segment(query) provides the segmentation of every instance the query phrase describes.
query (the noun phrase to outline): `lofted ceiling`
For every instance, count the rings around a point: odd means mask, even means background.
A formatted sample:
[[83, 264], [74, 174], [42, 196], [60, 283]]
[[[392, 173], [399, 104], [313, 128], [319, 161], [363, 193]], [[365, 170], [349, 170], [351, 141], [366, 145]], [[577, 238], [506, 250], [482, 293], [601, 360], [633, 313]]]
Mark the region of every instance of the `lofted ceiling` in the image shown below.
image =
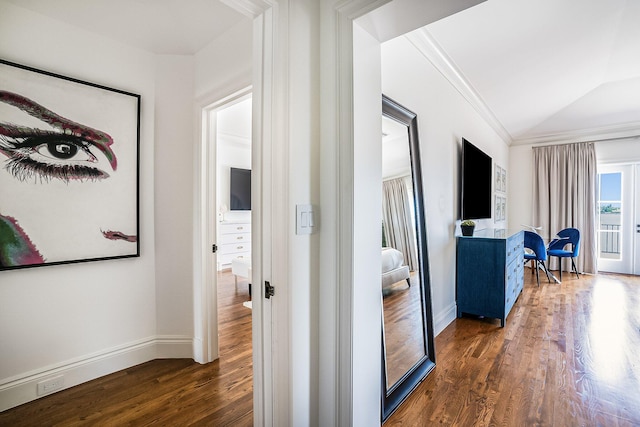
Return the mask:
[[[567, 139], [599, 139], [640, 134], [640, 24], [640, 0], [489, 0], [426, 26], [409, 36], [416, 46], [425, 53], [509, 143], [515, 144]], [[246, 17], [217, 0], [0, 0], [157, 54], [194, 54]]]
[[437, 49], [453, 71], [475, 94], [488, 115], [493, 115], [495, 125], [515, 144], [564, 139], [593, 139], [640, 134], [640, 15], [640, 0], [490, 0], [419, 29], [423, 39]]

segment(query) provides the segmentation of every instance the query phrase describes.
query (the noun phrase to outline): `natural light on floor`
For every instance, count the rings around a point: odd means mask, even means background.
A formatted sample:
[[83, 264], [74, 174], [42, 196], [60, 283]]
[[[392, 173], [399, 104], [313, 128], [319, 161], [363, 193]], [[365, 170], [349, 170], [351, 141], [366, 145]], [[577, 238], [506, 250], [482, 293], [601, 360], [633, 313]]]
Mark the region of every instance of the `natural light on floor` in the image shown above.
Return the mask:
[[626, 373], [627, 364], [625, 363], [626, 353], [628, 347], [625, 339], [627, 335], [625, 329], [628, 323], [625, 319], [627, 312], [625, 291], [622, 285], [615, 281], [605, 279], [598, 281], [595, 285], [593, 296], [593, 310], [589, 325], [589, 336], [592, 342], [593, 355], [592, 368], [599, 379], [612, 383], [621, 380]]

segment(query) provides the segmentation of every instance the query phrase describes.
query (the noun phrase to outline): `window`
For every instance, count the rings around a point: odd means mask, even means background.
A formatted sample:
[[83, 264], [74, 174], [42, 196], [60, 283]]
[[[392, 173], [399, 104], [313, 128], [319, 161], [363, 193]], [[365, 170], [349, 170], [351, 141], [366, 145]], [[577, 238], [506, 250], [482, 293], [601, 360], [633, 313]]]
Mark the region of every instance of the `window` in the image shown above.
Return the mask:
[[622, 210], [623, 206], [622, 201], [622, 172], [616, 172], [614, 173], [602, 173], [598, 174], [598, 201], [597, 205], [598, 211], [598, 244], [599, 258], [620, 260], [621, 256], [621, 238]]

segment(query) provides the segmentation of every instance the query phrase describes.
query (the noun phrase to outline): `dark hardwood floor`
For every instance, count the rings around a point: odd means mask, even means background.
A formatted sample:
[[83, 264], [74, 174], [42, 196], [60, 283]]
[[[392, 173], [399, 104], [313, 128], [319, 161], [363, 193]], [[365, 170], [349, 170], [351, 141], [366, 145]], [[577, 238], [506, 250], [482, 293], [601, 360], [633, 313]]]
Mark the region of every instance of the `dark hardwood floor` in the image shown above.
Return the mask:
[[458, 319], [447, 327], [436, 339], [437, 367], [386, 422], [384, 427], [441, 425], [453, 426], [640, 426], [640, 277], [602, 274], [595, 276], [581, 275], [580, 279], [565, 273], [562, 284], [548, 283], [542, 275], [540, 288], [529, 269], [525, 269], [525, 288], [508, 317], [505, 328], [500, 328], [498, 320], [467, 318]]
[[251, 426], [253, 422], [251, 323], [251, 310], [241, 305], [249, 299], [247, 279], [238, 278], [237, 290], [232, 274], [227, 270], [218, 275], [220, 359], [203, 366], [189, 359], [163, 359], [151, 361], [77, 386], [0, 413], [0, 426], [143, 426], [147, 425], [174, 426]]
[[[639, 426], [640, 420], [640, 277], [616, 275], [581, 276], [579, 280], [565, 273], [562, 284], [547, 283], [543, 275], [539, 289], [529, 270], [525, 269], [525, 289], [508, 317], [505, 328], [500, 328], [498, 320], [464, 317], [453, 322], [436, 339], [437, 364], [435, 369], [388, 420], [384, 426], [559, 426]], [[202, 366], [189, 360], [157, 360], [107, 376], [1, 413], [0, 426], [120, 426], [124, 425], [199, 426], [248, 426], [252, 424], [252, 404], [250, 311], [240, 305], [247, 299], [246, 281], [240, 281], [237, 293], [230, 274], [226, 294], [220, 296], [231, 307], [220, 314], [228, 325], [221, 332], [222, 360]]]

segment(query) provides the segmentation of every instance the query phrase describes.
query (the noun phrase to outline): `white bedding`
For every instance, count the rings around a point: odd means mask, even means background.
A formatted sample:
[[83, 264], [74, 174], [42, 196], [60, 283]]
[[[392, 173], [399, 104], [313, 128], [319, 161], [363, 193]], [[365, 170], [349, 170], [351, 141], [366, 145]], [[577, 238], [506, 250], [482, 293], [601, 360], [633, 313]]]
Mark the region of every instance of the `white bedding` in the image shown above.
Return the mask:
[[386, 247], [382, 249], [382, 273], [388, 272], [398, 268], [402, 266], [404, 261], [404, 257], [401, 252], [393, 248]]

